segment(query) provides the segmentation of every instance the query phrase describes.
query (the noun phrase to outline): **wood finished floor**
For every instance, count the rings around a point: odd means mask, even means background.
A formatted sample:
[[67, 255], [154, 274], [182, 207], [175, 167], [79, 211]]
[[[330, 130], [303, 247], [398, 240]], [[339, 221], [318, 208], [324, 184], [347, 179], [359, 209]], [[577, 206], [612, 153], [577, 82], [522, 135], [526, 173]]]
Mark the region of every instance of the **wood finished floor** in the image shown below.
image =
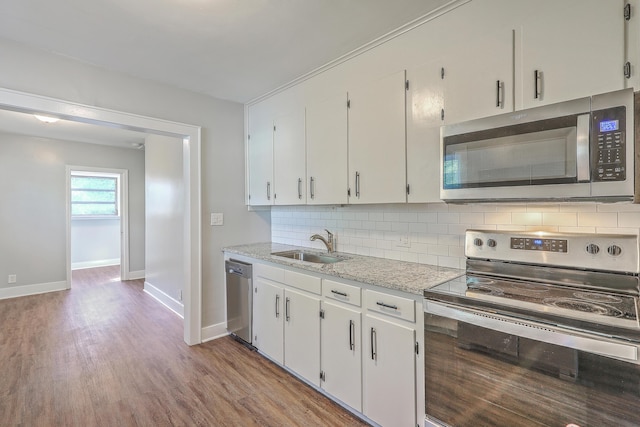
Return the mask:
[[120, 282], [118, 266], [74, 271], [72, 290], [0, 301], [0, 426], [350, 426], [367, 425], [272, 363], [228, 337], [192, 347], [184, 344], [182, 320], [143, 292], [143, 280]]

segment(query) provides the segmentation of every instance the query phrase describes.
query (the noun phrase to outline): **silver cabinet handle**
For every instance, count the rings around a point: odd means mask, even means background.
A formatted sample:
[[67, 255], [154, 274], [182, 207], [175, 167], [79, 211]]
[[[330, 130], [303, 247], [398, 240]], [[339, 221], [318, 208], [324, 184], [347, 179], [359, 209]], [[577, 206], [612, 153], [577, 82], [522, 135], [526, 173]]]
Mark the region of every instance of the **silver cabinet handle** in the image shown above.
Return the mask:
[[353, 351], [355, 347], [354, 339], [355, 333], [355, 323], [352, 319], [349, 322], [349, 348], [352, 352]]
[[314, 182], [315, 181], [313, 177], [310, 177], [309, 181], [310, 185], [309, 190], [310, 188], [310, 198], [313, 199], [314, 199], [315, 195]]
[[348, 294], [346, 293], [335, 290], [331, 290], [331, 293], [344, 297], [348, 297]]
[[279, 310], [279, 302], [280, 298], [279, 294], [276, 294], [275, 305], [275, 317], [278, 318], [279, 318], [280, 313]]
[[377, 335], [376, 330], [372, 327], [370, 331], [371, 345], [371, 359], [373, 360], [377, 360]]
[[285, 315], [286, 321], [289, 321], [290, 319], [290, 298], [287, 297], [285, 300]]
[[499, 108], [501, 107], [504, 108], [504, 101], [502, 95], [501, 97], [501, 89], [503, 89], [503, 85], [504, 84], [499, 81], [501, 80], [497, 80], [496, 83], [496, 107]]
[[298, 195], [299, 199], [302, 199], [302, 179], [300, 178], [298, 178]]
[[271, 183], [269, 182], [267, 182], [267, 200], [270, 200], [270, 191]]
[[360, 173], [356, 171], [355, 176], [355, 194], [358, 199], [360, 196]]
[[392, 305], [384, 303], [384, 302], [379, 301], [375, 303], [377, 304], [377, 305], [382, 307], [391, 309], [396, 310], [398, 310], [398, 308], [396, 305]]
[[541, 92], [542, 84], [542, 72], [536, 69], [535, 71], [534, 69], [534, 88], [535, 92], [534, 95], [534, 99], [541, 99], [542, 91]]

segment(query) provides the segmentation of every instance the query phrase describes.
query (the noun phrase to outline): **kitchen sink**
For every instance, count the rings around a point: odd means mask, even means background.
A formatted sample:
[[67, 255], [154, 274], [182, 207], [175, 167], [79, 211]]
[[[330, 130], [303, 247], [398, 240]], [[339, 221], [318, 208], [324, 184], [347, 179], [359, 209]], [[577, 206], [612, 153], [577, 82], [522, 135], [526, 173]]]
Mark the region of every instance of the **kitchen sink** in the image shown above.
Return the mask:
[[297, 250], [293, 250], [291, 251], [274, 252], [270, 254], [272, 255], [297, 260], [309, 262], [314, 263], [319, 263], [326, 264], [338, 262], [344, 260], [344, 258], [328, 255], [320, 254]]

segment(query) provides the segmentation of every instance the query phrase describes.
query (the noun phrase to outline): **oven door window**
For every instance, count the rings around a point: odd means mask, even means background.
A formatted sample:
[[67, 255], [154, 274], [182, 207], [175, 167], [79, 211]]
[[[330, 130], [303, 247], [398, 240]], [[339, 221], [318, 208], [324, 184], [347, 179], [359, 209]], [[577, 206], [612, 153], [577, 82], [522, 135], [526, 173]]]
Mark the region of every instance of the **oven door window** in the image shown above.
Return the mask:
[[575, 424], [581, 427], [594, 426], [640, 426], [640, 412], [637, 407], [640, 400], [640, 366], [581, 351], [515, 336], [425, 312], [425, 383], [426, 413], [429, 418], [453, 426], [564, 426]]
[[555, 184], [578, 182], [578, 140], [577, 115], [562, 118], [444, 137], [443, 180], [444, 189]]

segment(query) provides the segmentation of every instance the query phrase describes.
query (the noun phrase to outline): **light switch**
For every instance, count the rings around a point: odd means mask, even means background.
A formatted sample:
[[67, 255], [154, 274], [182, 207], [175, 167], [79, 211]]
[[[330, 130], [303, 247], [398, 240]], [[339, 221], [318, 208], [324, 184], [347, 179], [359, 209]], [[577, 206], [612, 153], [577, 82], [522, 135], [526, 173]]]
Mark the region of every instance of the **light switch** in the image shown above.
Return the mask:
[[222, 226], [224, 222], [223, 213], [211, 213], [211, 217], [210, 224], [212, 226]]

